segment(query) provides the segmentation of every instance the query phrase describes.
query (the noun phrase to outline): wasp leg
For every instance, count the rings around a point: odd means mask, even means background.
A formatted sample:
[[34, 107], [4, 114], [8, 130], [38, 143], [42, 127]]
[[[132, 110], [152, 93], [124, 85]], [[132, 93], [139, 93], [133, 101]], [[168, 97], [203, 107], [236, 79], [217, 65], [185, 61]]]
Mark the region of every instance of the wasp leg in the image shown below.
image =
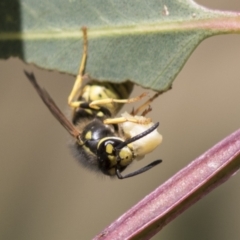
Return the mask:
[[161, 91], [153, 95], [153, 97], [152, 97], [140, 106], [135, 110], [133, 108], [133, 112], [132, 110], [131, 115], [135, 116], [136, 115], [141, 111], [143, 111], [141, 115], [144, 116], [149, 112], [152, 110], [152, 109], [148, 107], [150, 103], [154, 101], [160, 94], [164, 93], [164, 91]]
[[[148, 105], [148, 109], [147, 107], [142, 113], [142, 114], [140, 115], [145, 117], [148, 113], [152, 111], [152, 109], [150, 105]], [[133, 109], [133, 111], [134, 111], [134, 110]]]
[[131, 103], [136, 102], [140, 100], [146, 96], [147, 95], [146, 91], [145, 93], [143, 93], [137, 97], [128, 99], [115, 99], [109, 98], [98, 100], [93, 101], [88, 105], [92, 108], [97, 109], [101, 108], [97, 105], [103, 105], [111, 103]]
[[[137, 97], [128, 99], [115, 99], [109, 98], [98, 100], [92, 101], [89, 105], [88, 107], [92, 108], [97, 110], [101, 108], [99, 105], [104, 105], [115, 102], [116, 103], [132, 103], [140, 100], [147, 95], [147, 93], [143, 93]], [[76, 108], [81, 107], [81, 104], [86, 104], [86, 102], [80, 101], [74, 101], [70, 103], [70, 105], [71, 107]]]
[[79, 96], [79, 91], [81, 90], [82, 82], [84, 74], [86, 62], [87, 56], [87, 28], [85, 27], [82, 28], [83, 34], [83, 53], [81, 63], [79, 69], [78, 74], [75, 81], [73, 88], [68, 98], [68, 103], [71, 107], [75, 108], [79, 106], [79, 101], [77, 105], [75, 101], [72, 100], [75, 98], [78, 96]]
[[110, 118], [103, 120], [104, 124], [117, 124], [127, 122], [131, 122], [139, 124], [148, 124], [153, 121], [149, 118], [137, 119], [133, 117], [125, 118], [127, 117], [120, 117], [118, 118]]
[[[91, 101], [93, 102], [89, 103], [89, 107], [96, 110], [100, 109], [100, 106], [98, 105], [104, 105], [115, 102], [116, 103], [130, 103], [135, 102], [140, 100], [147, 95], [147, 93], [143, 93], [137, 97], [128, 99], [116, 99], [108, 98], [99, 100]], [[70, 105], [75, 108], [82, 106], [80, 105], [86, 102], [78, 101], [73, 101], [75, 102], [71, 102]]]

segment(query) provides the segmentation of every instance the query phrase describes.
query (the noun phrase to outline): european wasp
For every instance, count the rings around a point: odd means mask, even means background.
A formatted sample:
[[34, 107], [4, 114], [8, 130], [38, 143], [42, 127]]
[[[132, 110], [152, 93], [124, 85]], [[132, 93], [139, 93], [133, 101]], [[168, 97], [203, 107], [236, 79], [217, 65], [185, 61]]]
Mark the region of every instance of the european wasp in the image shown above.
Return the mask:
[[[74, 149], [74, 154], [81, 164], [90, 169], [101, 171], [104, 175], [116, 176], [120, 179], [131, 177], [147, 171], [161, 162], [161, 160], [156, 160], [144, 167], [138, 170], [124, 176], [120, 173], [135, 159], [142, 159], [144, 155], [153, 150], [161, 143], [162, 137], [157, 131], [158, 123], [153, 124], [151, 120], [145, 116], [151, 109], [146, 106], [161, 93], [158, 93], [137, 109], [132, 111], [131, 114], [127, 113], [122, 114], [122, 117], [114, 118], [124, 104], [138, 101], [146, 95], [143, 94], [138, 97], [128, 99], [134, 85], [129, 81], [119, 84], [107, 82], [100, 82], [91, 78], [84, 73], [87, 57], [87, 29], [83, 27], [83, 55], [78, 74], [75, 81], [73, 88], [68, 98], [68, 103], [72, 109], [72, 122], [69, 121], [57, 106], [47, 91], [39, 86], [33, 73], [24, 72], [47, 107], [55, 117], [75, 140], [71, 147]], [[81, 86], [84, 79], [90, 80], [85, 86]], [[145, 108], [141, 116], [136, 115]]]

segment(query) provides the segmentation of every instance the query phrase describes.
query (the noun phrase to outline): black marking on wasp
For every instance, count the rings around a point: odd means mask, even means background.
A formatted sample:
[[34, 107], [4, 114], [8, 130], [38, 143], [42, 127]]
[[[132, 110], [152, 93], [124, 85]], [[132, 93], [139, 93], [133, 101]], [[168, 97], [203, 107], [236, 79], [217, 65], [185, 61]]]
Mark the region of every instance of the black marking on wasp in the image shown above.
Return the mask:
[[[133, 117], [156, 98], [160, 93], [156, 94], [144, 104], [137, 109], [132, 111], [132, 118], [113, 118], [120, 109], [124, 103], [136, 102], [146, 95], [144, 94], [136, 98], [127, 99], [132, 91], [133, 85], [130, 81], [119, 84], [104, 82], [100, 82], [90, 79], [89, 83], [82, 87], [82, 82], [85, 76], [84, 73], [87, 55], [87, 30], [83, 27], [83, 33], [84, 47], [82, 59], [79, 71], [74, 85], [68, 99], [68, 103], [71, 107], [73, 111], [72, 119], [72, 123], [69, 121], [57, 106], [47, 91], [39, 86], [33, 73], [24, 72], [45, 104], [54, 116], [75, 140], [73, 146], [76, 152], [76, 156], [85, 167], [99, 171], [110, 176], [116, 176], [121, 179], [135, 176], [148, 170], [160, 163], [163, 160], [156, 160], [144, 167], [138, 170], [123, 176], [121, 173], [137, 156], [136, 146], [132, 145], [134, 143], [152, 133], [157, 129], [159, 123], [153, 124], [148, 128], [143, 128], [144, 130], [131, 136], [126, 137], [127, 130], [120, 124], [124, 122], [131, 122], [135, 124], [140, 124], [138, 118]], [[141, 157], [150, 151], [139, 144], [137, 146], [142, 148]], [[151, 110], [145, 110], [144, 115]], [[145, 118], [147, 122], [150, 119]]]

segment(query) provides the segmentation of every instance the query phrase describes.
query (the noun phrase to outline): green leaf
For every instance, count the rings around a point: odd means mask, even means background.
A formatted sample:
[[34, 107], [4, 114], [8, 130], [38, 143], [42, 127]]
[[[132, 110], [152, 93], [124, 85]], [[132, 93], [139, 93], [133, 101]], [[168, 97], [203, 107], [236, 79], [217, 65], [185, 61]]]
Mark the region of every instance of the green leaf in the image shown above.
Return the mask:
[[6, 58], [13, 56], [18, 56], [28, 63], [33, 63], [43, 68], [70, 73], [76, 76], [82, 53], [82, 37], [81, 26], [88, 26], [89, 52], [86, 70], [91, 76], [100, 80], [107, 80], [117, 82], [129, 79], [138, 84], [156, 90], [167, 90], [171, 85], [173, 80], [197, 45], [205, 38], [213, 35], [225, 33], [240, 33], [240, 15], [237, 13], [214, 11], [202, 7], [190, 0], [170, 0], [166, 1], [156, 0], [66, 0], [49, 1], [45, 0], [40, 1], [26, 0], [1, 0], [0, 5], [0, 58]]

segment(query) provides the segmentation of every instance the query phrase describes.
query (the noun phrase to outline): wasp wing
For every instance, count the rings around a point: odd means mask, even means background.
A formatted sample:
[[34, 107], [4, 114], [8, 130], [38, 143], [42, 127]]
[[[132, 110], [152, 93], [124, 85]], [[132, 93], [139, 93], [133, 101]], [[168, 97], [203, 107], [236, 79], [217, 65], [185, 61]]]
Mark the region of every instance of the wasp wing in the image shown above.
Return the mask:
[[71, 135], [79, 140], [80, 133], [74, 126], [65, 116], [57, 106], [46, 90], [42, 88], [39, 86], [33, 73], [30, 73], [26, 71], [24, 71], [25, 74], [29, 80], [32, 84], [35, 89], [42, 100], [51, 112], [60, 123], [69, 133]]

